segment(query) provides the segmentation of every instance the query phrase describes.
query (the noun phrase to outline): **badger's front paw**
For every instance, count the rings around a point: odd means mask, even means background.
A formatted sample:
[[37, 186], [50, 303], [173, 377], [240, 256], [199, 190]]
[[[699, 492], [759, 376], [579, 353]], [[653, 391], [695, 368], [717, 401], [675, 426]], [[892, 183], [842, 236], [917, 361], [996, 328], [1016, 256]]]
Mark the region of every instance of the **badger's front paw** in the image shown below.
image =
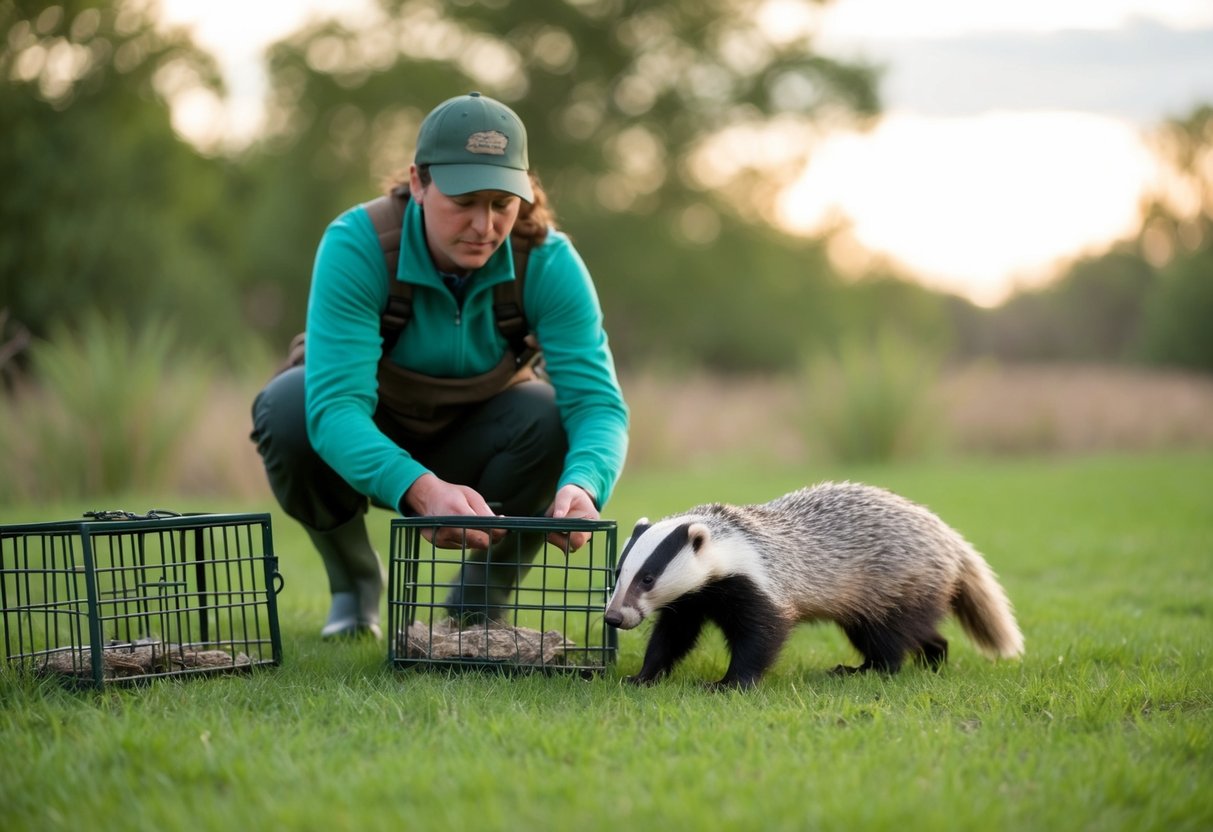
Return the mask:
[[841, 664], [839, 664], [829, 671], [829, 675], [840, 676], [846, 676], [862, 672], [866, 669], [862, 667], [849, 666]]

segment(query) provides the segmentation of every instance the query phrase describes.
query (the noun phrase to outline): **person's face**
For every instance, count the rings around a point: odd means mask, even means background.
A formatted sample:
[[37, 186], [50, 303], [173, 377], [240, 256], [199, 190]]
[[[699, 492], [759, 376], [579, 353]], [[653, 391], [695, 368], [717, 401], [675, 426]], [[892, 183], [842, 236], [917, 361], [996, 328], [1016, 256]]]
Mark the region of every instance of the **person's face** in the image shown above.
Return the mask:
[[432, 258], [439, 270], [446, 272], [465, 272], [480, 268], [509, 236], [519, 213], [521, 200], [515, 195], [500, 191], [479, 191], [456, 196], [446, 196], [432, 183], [423, 187], [414, 167], [411, 171], [410, 197], [424, 207], [424, 219], [427, 244]]

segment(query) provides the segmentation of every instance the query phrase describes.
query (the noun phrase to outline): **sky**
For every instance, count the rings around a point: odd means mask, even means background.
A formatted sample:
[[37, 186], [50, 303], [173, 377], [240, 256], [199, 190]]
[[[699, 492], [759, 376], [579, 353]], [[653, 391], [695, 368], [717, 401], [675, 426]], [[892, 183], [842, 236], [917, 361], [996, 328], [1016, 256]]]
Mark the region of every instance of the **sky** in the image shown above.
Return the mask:
[[[787, 229], [805, 233], [845, 226], [831, 250], [841, 268], [862, 268], [875, 255], [896, 264], [925, 283], [994, 306], [1015, 289], [1049, 280], [1068, 259], [1099, 251], [1136, 228], [1141, 195], [1152, 188], [1158, 174], [1146, 134], [1166, 118], [1183, 116], [1200, 103], [1213, 103], [1213, 0], [1018, 0], [1014, 4], [960, 0], [839, 0], [806, 15], [794, 0], [769, 0], [765, 15], [781, 30], [812, 29], [818, 50], [837, 58], [859, 58], [886, 67], [881, 87], [884, 116], [873, 130], [831, 135], [812, 149], [809, 166], [781, 201], [781, 217]], [[193, 26], [197, 40], [221, 60], [231, 93], [223, 104], [198, 93], [175, 106], [175, 123], [184, 134], [200, 137], [219, 128], [238, 138], [256, 130], [265, 88], [260, 50], [316, 15], [369, 15], [373, 0], [299, 0], [289, 3], [250, 3], [245, 0], [161, 0], [167, 21]]]

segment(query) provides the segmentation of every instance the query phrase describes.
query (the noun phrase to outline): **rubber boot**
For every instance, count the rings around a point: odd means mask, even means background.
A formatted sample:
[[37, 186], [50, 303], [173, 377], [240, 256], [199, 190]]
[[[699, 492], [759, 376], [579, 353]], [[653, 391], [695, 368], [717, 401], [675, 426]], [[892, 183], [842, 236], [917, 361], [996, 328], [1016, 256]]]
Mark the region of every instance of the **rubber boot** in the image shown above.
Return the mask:
[[309, 529], [308, 533], [321, 556], [328, 575], [332, 599], [329, 613], [321, 632], [323, 638], [351, 637], [367, 633], [381, 639], [379, 604], [386, 578], [379, 556], [372, 547], [367, 532], [364, 516], [359, 514], [345, 524], [327, 532], [319, 532]]
[[540, 532], [510, 532], [489, 550], [476, 549], [468, 551], [456, 585], [449, 592], [444, 602], [447, 612], [462, 625], [482, 624], [489, 620], [501, 623], [512, 623], [510, 614], [514, 609], [509, 603], [511, 593], [515, 586], [529, 571], [532, 562], [544, 543], [546, 534]]

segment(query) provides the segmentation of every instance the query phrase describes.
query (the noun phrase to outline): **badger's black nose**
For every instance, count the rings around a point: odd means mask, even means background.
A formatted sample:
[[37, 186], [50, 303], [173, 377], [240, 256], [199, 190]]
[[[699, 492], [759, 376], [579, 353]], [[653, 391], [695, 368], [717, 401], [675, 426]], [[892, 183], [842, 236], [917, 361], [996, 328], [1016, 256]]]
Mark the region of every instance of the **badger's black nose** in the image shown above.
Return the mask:
[[623, 622], [623, 617], [620, 612], [613, 611], [609, 611], [604, 614], [604, 619], [607, 624], [613, 627], [619, 627]]

